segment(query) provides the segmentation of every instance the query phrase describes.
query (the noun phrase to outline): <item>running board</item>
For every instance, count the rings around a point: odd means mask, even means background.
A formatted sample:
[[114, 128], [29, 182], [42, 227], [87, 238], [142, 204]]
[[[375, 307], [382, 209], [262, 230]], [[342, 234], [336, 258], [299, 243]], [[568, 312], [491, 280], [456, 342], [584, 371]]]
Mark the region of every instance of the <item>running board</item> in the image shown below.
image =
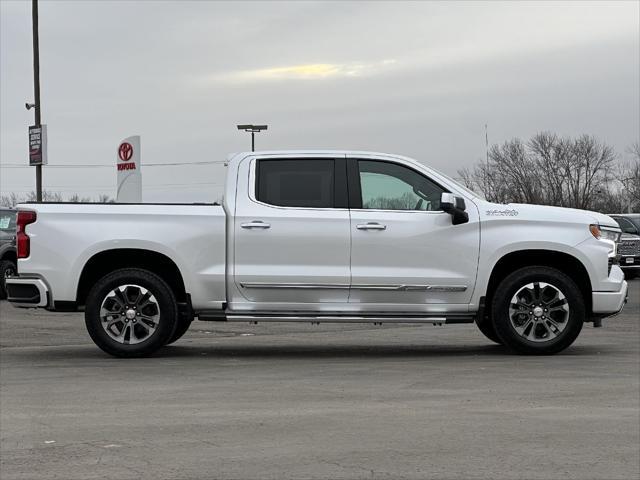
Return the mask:
[[379, 314], [367, 315], [306, 313], [298, 312], [294, 314], [256, 313], [225, 313], [218, 311], [214, 312], [200, 312], [198, 316], [199, 320], [208, 321], [247, 322], [253, 323], [266, 322], [310, 322], [314, 324], [321, 323], [370, 323], [374, 324], [393, 323], [432, 324], [436, 325], [449, 324], [474, 323], [475, 319], [474, 315], [464, 314], [435, 315], [397, 314]]

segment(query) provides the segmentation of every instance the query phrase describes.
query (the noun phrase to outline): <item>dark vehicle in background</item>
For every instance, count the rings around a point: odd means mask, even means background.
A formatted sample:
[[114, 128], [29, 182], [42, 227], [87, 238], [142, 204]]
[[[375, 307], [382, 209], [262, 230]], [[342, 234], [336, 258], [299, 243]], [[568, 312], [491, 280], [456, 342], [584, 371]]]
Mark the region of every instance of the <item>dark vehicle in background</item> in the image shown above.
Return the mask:
[[618, 247], [619, 263], [627, 278], [632, 278], [640, 276], [640, 213], [632, 213], [628, 214], [612, 214], [610, 215], [619, 225], [622, 231], [622, 235]]
[[9, 277], [17, 274], [16, 233], [16, 210], [0, 208], [0, 299], [6, 299], [5, 279]]

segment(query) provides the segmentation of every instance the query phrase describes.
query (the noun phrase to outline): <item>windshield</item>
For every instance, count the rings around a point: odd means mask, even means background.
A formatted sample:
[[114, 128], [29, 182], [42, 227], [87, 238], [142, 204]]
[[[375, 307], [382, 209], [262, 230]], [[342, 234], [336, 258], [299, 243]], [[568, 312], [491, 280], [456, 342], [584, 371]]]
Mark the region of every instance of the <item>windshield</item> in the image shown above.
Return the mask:
[[15, 212], [9, 211], [0, 211], [0, 231], [11, 231], [15, 230]]
[[617, 216], [613, 218], [619, 225], [623, 232], [628, 233], [636, 233], [640, 232], [640, 217], [627, 217]]

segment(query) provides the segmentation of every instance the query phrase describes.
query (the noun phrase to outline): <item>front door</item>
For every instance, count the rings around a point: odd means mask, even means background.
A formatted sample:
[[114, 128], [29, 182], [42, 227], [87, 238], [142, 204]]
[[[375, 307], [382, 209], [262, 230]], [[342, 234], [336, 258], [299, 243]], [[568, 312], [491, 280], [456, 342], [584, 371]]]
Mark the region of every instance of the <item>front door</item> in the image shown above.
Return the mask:
[[238, 186], [234, 226], [234, 273], [235, 287], [241, 298], [233, 298], [233, 309], [268, 310], [333, 310], [348, 303], [350, 276], [350, 226], [346, 184], [346, 160], [342, 158], [280, 158], [267, 157], [250, 159], [239, 171], [239, 178], [249, 178], [248, 191], [246, 186]]
[[469, 223], [453, 226], [451, 216], [440, 209], [441, 193], [448, 191], [414, 167], [401, 162], [371, 158], [367, 159], [349, 159], [349, 186], [351, 202], [351, 229], [352, 239], [351, 268], [352, 282], [350, 303], [360, 304], [362, 311], [402, 310], [409, 311], [435, 311], [459, 307], [464, 312], [472, 294], [475, 282], [479, 249], [479, 232], [478, 213], [473, 204], [468, 205]]

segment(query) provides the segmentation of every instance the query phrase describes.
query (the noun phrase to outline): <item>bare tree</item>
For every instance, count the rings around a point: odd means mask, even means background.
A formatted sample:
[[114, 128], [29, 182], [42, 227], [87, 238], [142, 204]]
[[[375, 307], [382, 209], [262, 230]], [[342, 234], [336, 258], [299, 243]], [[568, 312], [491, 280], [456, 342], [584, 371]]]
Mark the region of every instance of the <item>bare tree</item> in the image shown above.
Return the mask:
[[78, 203], [86, 203], [91, 201], [92, 200], [88, 197], [81, 197], [77, 194], [73, 194], [68, 200], [69, 202]]
[[104, 194], [102, 194], [98, 196], [97, 203], [115, 203], [115, 200], [110, 197], [111, 196]]
[[0, 196], [0, 206], [12, 208], [16, 206], [19, 203], [23, 201], [23, 198], [16, 193], [12, 192], [9, 194]]
[[[50, 192], [52, 191], [43, 190], [42, 195], [42, 202], [62, 202], [63, 198], [61, 194], [57, 192]], [[25, 201], [32, 202], [37, 202], [37, 195], [35, 191], [32, 191], [26, 196]]]
[[[13, 192], [7, 195], [0, 196], [0, 206], [3, 206], [12, 208], [21, 203], [28, 202], [32, 202], [36, 201], [36, 194], [34, 190], [26, 195], [18, 195], [17, 193]], [[60, 202], [64, 201], [63, 195], [57, 192], [43, 191], [43, 201], [48, 202]], [[89, 197], [82, 197], [78, 194], [72, 194], [67, 201], [72, 202], [90, 202], [93, 200]], [[102, 194], [97, 197], [96, 203], [116, 203], [109, 195]]]
[[489, 159], [487, 163], [479, 163], [471, 172], [467, 169], [458, 172], [464, 183], [471, 188], [481, 189], [488, 200], [504, 203], [534, 203], [586, 209], [598, 207], [604, 209], [617, 207], [620, 201], [613, 174], [616, 155], [611, 147], [591, 136], [585, 135], [575, 138], [563, 138], [551, 132], [540, 132], [526, 142], [516, 138], [499, 145], [493, 145], [489, 152]]
[[626, 198], [623, 212], [625, 210], [636, 212], [640, 212], [640, 142], [637, 141], [626, 150], [630, 158], [620, 164], [615, 176], [621, 185]]

